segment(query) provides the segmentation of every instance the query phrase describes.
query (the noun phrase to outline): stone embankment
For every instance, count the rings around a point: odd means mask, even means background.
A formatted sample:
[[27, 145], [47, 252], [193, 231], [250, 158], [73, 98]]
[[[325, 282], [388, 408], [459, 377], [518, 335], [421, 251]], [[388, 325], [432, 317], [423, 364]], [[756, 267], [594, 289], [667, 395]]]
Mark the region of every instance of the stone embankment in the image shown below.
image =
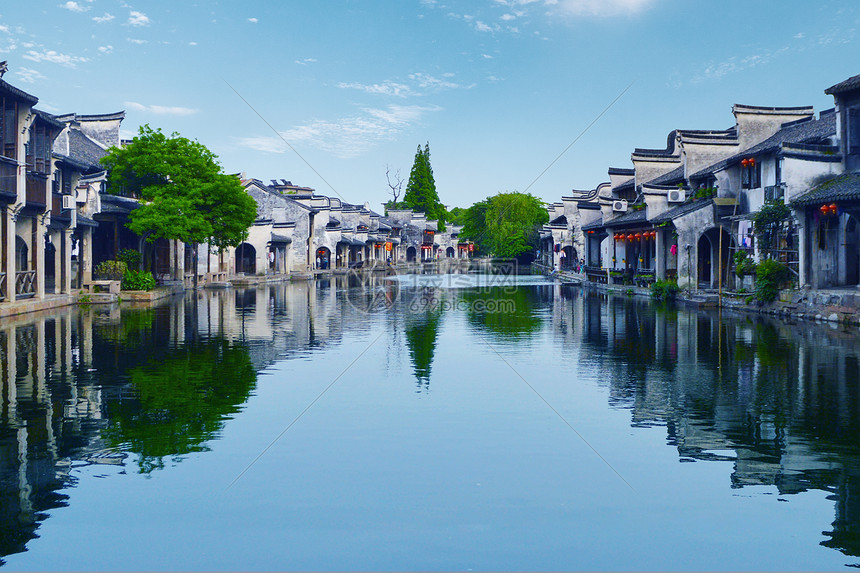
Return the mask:
[[[795, 289], [782, 291], [778, 300], [768, 304], [763, 304], [752, 299], [750, 293], [739, 293], [723, 292], [721, 307], [744, 312], [771, 315], [802, 320], [823, 321], [854, 325], [860, 325], [860, 287], [845, 287], [844, 288], [815, 290], [809, 289]], [[564, 271], [550, 274], [562, 283], [580, 285], [587, 288], [631, 296], [651, 297], [649, 288], [626, 285], [607, 285], [587, 281], [584, 274]], [[708, 290], [691, 293], [686, 291], [679, 294], [678, 303], [699, 308], [717, 308], [720, 304], [720, 297], [717, 292]], [[550, 273], [538, 271], [540, 275]]]

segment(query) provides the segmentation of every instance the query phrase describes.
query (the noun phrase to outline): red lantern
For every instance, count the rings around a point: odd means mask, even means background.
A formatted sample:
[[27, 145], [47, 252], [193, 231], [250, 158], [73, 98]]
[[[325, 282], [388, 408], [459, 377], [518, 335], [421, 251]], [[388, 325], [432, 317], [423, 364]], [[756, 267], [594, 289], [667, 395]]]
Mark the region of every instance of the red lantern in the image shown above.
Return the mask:
[[754, 167], [756, 163], [755, 158], [750, 158], [749, 161], [749, 165], [750, 167]]
[[642, 234], [640, 233], [636, 233], [635, 237], [637, 240], [641, 240], [642, 236]]
[[747, 159], [743, 159], [741, 162], [741, 164], [743, 167], [747, 167], [749, 165], [749, 161]]
[[837, 204], [833, 203], [829, 205], [829, 208], [832, 214], [836, 215], [838, 210], [838, 208]]
[[828, 214], [829, 208], [827, 205], [822, 205], [820, 208], [821, 213], [826, 216]]

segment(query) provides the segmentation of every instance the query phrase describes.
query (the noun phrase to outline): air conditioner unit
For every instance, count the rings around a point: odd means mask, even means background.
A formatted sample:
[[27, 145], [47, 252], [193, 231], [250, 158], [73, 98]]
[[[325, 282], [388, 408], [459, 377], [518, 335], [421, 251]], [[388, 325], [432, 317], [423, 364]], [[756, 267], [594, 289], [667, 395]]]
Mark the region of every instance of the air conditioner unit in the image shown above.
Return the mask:
[[63, 210], [72, 210], [76, 207], [74, 195], [62, 195], [62, 206]]
[[668, 203], [683, 203], [686, 199], [686, 194], [684, 190], [678, 189], [680, 190], [670, 190], [668, 193]]
[[612, 206], [613, 212], [627, 212], [627, 200], [614, 200]]

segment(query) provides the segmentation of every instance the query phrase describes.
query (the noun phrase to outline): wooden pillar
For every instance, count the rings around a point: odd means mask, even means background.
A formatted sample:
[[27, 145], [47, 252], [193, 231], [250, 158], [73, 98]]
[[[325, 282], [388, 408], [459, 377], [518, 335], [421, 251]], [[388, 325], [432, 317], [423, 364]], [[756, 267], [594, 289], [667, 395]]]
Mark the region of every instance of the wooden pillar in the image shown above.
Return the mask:
[[16, 297], [16, 268], [15, 257], [16, 221], [11, 210], [7, 207], [3, 214], [2, 235], [0, 239], [2, 242], [3, 255], [2, 260], [2, 271], [6, 273], [6, 301], [15, 301]]

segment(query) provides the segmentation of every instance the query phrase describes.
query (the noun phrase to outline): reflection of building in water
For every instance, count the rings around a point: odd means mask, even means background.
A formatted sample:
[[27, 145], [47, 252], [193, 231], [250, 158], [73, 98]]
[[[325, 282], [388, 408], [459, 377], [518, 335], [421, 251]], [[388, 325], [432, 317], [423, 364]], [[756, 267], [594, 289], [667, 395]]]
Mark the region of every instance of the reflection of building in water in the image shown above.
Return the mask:
[[70, 312], [55, 316], [24, 320], [9, 320], [0, 331], [0, 382], [2, 386], [2, 417], [0, 421], [0, 546], [0, 556], [24, 551], [26, 543], [33, 537], [44, 512], [65, 505], [66, 496], [58, 491], [68, 483], [71, 460], [87, 458], [87, 454], [101, 449], [97, 431], [102, 424], [100, 391], [81, 375], [83, 344], [87, 338], [80, 336], [86, 320], [83, 316], [73, 320]]
[[[67, 308], [52, 314], [32, 314], [4, 319], [0, 332], [0, 538], [0, 557], [25, 550], [47, 512], [68, 503], [63, 490], [74, 484], [71, 467], [87, 463], [123, 463], [120, 446], [136, 455], [141, 472], [158, 468], [160, 456], [203, 450], [213, 431], [243, 405], [255, 372], [286, 356], [322, 345], [341, 342], [345, 328], [360, 330], [368, 328], [367, 317], [344, 301], [348, 290], [323, 281], [291, 284], [277, 283], [254, 289], [202, 292], [196, 306], [194, 295], [164, 300], [160, 306], [136, 309], [114, 305], [75, 309]], [[207, 401], [208, 392], [191, 393], [201, 397], [201, 409], [211, 408], [202, 433], [166, 440], [164, 418], [183, 422], [182, 396], [159, 395], [159, 415], [149, 413], [147, 401], [133, 382], [157, 384], [176, 377], [171, 367], [177, 354], [192, 356], [199, 369], [181, 370], [190, 389], [211, 383], [216, 399]], [[224, 389], [224, 378], [235, 378], [238, 383]], [[206, 361], [212, 361], [219, 375], [208, 372]]]
[[852, 555], [860, 555], [860, 506], [855, 476], [860, 472], [860, 353], [855, 334], [807, 326], [803, 330], [775, 321], [750, 321], [731, 317], [658, 308], [632, 299], [585, 293], [589, 303], [583, 311], [583, 346], [580, 359], [596, 361], [608, 382], [612, 405], [630, 409], [633, 426], [666, 425], [669, 444], [676, 446], [682, 460], [714, 460], [734, 463], [730, 486], [770, 485], [783, 495], [817, 489], [833, 493], [836, 504], [836, 518], [824, 544]]

